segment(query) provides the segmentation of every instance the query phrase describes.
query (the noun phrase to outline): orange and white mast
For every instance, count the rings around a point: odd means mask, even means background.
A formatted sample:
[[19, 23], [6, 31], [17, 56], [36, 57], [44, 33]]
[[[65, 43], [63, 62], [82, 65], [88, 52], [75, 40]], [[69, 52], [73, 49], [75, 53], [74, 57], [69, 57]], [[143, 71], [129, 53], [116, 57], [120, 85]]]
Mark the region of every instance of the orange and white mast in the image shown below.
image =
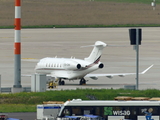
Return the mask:
[[15, 55], [14, 67], [15, 71], [14, 69], [14, 83], [13, 88], [19, 88], [23, 87], [21, 85], [21, 0], [15, 0], [15, 18], [14, 22], [15, 28], [15, 32], [14, 47], [14, 57]]

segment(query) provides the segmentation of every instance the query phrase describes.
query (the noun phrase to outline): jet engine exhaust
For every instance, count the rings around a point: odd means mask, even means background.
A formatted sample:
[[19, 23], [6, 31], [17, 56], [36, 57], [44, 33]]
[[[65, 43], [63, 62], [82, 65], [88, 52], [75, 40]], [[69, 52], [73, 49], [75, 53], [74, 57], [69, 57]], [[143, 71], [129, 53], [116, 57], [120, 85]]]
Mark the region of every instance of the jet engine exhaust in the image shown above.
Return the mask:
[[80, 69], [81, 67], [81, 65], [79, 64], [77, 64], [77, 69]]
[[102, 62], [100, 65], [99, 63], [99, 68], [103, 68], [104, 66], [104, 64]]

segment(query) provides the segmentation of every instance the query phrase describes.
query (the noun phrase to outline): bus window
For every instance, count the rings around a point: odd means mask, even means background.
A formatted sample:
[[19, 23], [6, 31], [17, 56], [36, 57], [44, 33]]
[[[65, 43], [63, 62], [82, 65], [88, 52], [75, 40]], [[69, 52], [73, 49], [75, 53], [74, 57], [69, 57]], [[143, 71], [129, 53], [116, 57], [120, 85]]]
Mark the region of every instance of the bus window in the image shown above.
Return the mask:
[[63, 112], [65, 116], [69, 116], [70, 115], [70, 111], [67, 109], [66, 108]]
[[94, 108], [95, 112], [95, 115], [102, 116], [102, 114], [101, 107], [96, 107]]
[[72, 107], [71, 112], [72, 110], [72, 116], [82, 115], [81, 107]]
[[83, 109], [83, 115], [90, 115], [88, 114], [93, 115], [95, 114], [94, 109], [94, 107], [85, 107], [81, 108]]
[[146, 115], [150, 114], [151, 115], [155, 115], [159, 116], [160, 115], [158, 107], [152, 106], [145, 106], [143, 107], [138, 107], [138, 115]]
[[71, 115], [71, 112], [70, 107], [65, 107], [62, 112], [60, 116], [60, 117], [69, 116]]
[[142, 106], [144, 107], [140, 106], [142, 107], [138, 107], [138, 111], [137, 109], [138, 113], [137, 114], [138, 118], [142, 118], [148, 120], [154, 120], [152, 119], [156, 120], [159, 120], [160, 112], [159, 111], [159, 107], [155, 106]]

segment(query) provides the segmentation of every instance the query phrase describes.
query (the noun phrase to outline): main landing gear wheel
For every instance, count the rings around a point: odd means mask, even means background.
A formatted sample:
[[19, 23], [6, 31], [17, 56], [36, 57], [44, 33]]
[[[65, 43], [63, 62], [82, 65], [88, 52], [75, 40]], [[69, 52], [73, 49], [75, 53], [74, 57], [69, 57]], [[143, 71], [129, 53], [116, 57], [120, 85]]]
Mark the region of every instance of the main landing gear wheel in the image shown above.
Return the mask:
[[79, 83], [81, 85], [86, 85], [86, 80], [83, 78], [82, 78]]
[[59, 85], [65, 85], [65, 81], [59, 80]]

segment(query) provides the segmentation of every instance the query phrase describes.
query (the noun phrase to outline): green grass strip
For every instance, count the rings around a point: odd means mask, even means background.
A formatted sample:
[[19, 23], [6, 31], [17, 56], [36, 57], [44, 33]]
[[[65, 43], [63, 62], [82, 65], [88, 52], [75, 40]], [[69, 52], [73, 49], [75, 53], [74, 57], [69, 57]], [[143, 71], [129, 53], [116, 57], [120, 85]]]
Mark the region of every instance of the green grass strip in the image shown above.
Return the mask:
[[6, 94], [0, 94], [0, 112], [6, 113], [9, 112], [36, 112], [36, 106], [39, 104], [43, 104], [44, 101], [62, 101], [64, 102], [70, 99], [70, 100], [74, 99], [91, 100], [114, 100], [115, 97], [120, 96], [139, 97], [150, 97], [148, 98], [156, 97], [160, 97], [160, 90], [155, 89], [141, 90], [115, 89], [78, 89], [74, 90], [67, 90], [55, 91], [37, 92], [26, 92], [18, 93], [12, 94], [14, 93]]
[[5, 113], [20, 112], [36, 112], [36, 105], [32, 105], [18, 104], [1, 104], [0, 107], [0, 113]]

